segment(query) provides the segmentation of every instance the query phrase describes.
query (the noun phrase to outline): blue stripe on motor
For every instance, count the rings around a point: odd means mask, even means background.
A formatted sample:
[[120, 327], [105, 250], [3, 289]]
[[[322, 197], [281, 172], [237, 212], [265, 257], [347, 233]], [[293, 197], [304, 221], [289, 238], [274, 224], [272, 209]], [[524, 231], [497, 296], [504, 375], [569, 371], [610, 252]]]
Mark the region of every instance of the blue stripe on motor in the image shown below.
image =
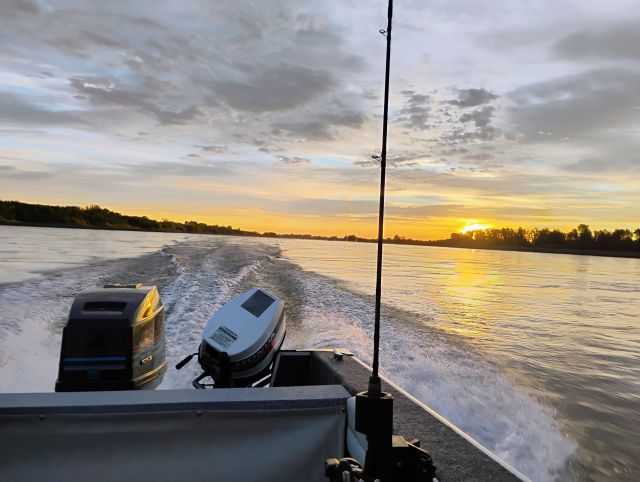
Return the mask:
[[69, 371], [74, 371], [91, 370], [95, 369], [96, 370], [121, 370], [126, 369], [126, 365], [65, 365], [62, 370]]
[[118, 357], [84, 357], [86, 358], [78, 357], [64, 358], [64, 362], [89, 362], [112, 361], [126, 361], [126, 357], [116, 356]]

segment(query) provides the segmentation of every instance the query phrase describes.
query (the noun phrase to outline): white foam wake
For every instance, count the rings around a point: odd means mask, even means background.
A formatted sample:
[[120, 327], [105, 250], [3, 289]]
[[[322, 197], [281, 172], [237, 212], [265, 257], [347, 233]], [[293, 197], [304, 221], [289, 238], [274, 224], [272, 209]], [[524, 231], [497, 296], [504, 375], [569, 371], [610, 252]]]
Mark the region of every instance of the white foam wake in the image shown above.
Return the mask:
[[[501, 458], [535, 481], [549, 481], [557, 478], [576, 449], [575, 444], [562, 434], [554, 419], [554, 411], [539, 402], [533, 396], [514, 384], [493, 365], [465, 346], [453, 344], [451, 338], [386, 316], [382, 321], [381, 346], [381, 369], [384, 374], [473, 437]], [[300, 271], [298, 282], [304, 287], [305, 297], [302, 316], [303, 330], [289, 339], [289, 346], [344, 347], [351, 349], [358, 357], [369, 363], [372, 350], [372, 303], [340, 288], [335, 281], [307, 272]]]
[[194, 256], [179, 254], [172, 256], [172, 261], [176, 264], [178, 275], [161, 293], [167, 315], [166, 322], [167, 355], [168, 369], [159, 389], [191, 388], [191, 382], [200, 372], [199, 366], [195, 360], [179, 372], [173, 367], [186, 356], [197, 351], [203, 329], [210, 316], [222, 306], [233, 294], [238, 285], [251, 273], [259, 269], [262, 262], [260, 259], [251, 259], [238, 266], [232, 263], [228, 263], [218, 250], [207, 250]]
[[46, 278], [0, 286], [0, 392], [48, 392], [53, 391], [58, 370], [58, 360], [60, 352], [61, 332], [74, 296], [84, 288], [101, 284], [101, 280], [109, 276], [109, 269], [104, 265], [95, 264], [92, 269], [73, 269], [49, 274]]
[[[149, 271], [149, 260], [134, 266], [123, 261], [67, 271], [42, 280], [1, 287], [0, 293], [0, 391], [51, 391], [56, 377], [61, 327], [64, 323], [73, 296], [82, 289], [106, 281], [122, 281], [122, 276], [137, 277], [150, 273], [161, 281], [159, 288], [167, 312], [166, 329], [169, 367], [161, 388], [189, 388], [191, 381], [198, 373], [198, 364], [194, 361], [180, 372], [175, 371], [174, 364], [197, 349], [203, 328], [210, 315], [239, 290], [254, 273], [258, 279], [267, 280], [271, 269], [281, 262], [284, 270], [279, 282], [293, 293], [286, 301], [299, 312], [299, 320], [290, 326], [285, 344], [289, 347], [345, 347], [370, 364], [372, 328], [372, 302], [343, 288], [334, 280], [295, 268], [249, 240], [219, 240], [214, 237], [208, 237], [164, 249], [176, 269]], [[509, 379], [487, 360], [453, 339], [411, 323], [406, 314], [388, 310], [383, 323], [381, 365], [384, 374], [447, 418], [520, 471], [537, 481], [553, 480], [575, 450], [574, 444], [561, 434], [551, 410]]]

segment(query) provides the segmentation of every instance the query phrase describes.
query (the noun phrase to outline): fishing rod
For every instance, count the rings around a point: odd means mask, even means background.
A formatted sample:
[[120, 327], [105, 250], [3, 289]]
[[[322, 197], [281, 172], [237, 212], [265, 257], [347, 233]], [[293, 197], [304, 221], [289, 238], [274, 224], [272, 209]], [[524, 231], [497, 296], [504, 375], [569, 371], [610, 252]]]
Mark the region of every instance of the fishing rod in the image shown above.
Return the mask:
[[388, 1], [387, 28], [379, 32], [386, 36], [386, 55], [383, 118], [382, 143], [380, 158], [380, 186], [378, 224], [374, 325], [373, 354], [372, 374], [369, 379], [367, 392], [356, 394], [356, 429], [367, 435], [368, 448], [365, 457], [363, 477], [370, 480], [381, 479], [386, 473], [385, 467], [389, 450], [391, 446], [393, 418], [393, 399], [390, 394], [382, 392], [379, 373], [380, 328], [381, 294], [384, 233], [384, 219], [388, 118], [392, 29], [393, 7], [393, 0]]
[[385, 197], [386, 172], [387, 139], [388, 123], [388, 109], [390, 74], [391, 42], [393, 7], [393, 0], [389, 0], [388, 9], [388, 21], [386, 30], [381, 30], [380, 33], [386, 35], [386, 58], [383, 120], [382, 143], [380, 159], [381, 163], [379, 211], [378, 224], [377, 257], [376, 274], [375, 304], [374, 323], [374, 348], [372, 370], [372, 374], [369, 380], [368, 393], [372, 396], [381, 395], [381, 385], [379, 375], [379, 357], [380, 323], [381, 291], [382, 277], [383, 243]]
[[402, 436], [393, 436], [393, 398], [391, 394], [383, 391], [379, 374], [380, 322], [384, 224], [388, 115], [392, 28], [393, 0], [388, 1], [387, 28], [379, 32], [386, 36], [386, 59], [382, 142], [380, 158], [381, 167], [377, 251], [373, 353], [372, 372], [368, 382], [368, 390], [356, 395], [356, 410], [355, 425], [356, 431], [365, 434], [367, 438], [367, 446], [363, 468], [355, 459], [328, 459], [325, 466], [325, 472], [331, 481], [346, 481], [387, 482], [403, 480], [409, 482], [430, 482], [435, 481], [436, 469], [428, 453], [413, 443], [407, 442]]

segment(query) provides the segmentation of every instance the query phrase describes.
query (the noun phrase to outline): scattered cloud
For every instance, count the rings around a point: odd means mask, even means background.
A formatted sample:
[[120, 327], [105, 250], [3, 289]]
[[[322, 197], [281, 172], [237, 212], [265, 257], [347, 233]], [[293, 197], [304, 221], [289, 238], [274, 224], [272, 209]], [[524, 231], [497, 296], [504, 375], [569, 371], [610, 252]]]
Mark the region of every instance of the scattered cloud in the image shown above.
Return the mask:
[[134, 108], [141, 112], [152, 116], [161, 124], [166, 125], [185, 124], [205, 114], [200, 108], [193, 106], [173, 110], [161, 107], [155, 103], [155, 99], [177, 89], [177, 87], [169, 82], [163, 82], [152, 79], [146, 79], [141, 89], [130, 89], [122, 85], [118, 80], [106, 77], [88, 77], [74, 77], [70, 79], [71, 86], [80, 94], [84, 95], [92, 104], [100, 106], [116, 106], [126, 108]]
[[[412, 152], [408, 151], [404, 152], [388, 154], [386, 160], [388, 168], [408, 167], [413, 168], [423, 165], [428, 164], [432, 157], [429, 152]], [[359, 160], [354, 162], [354, 165], [362, 167], [380, 167], [380, 159], [376, 156]]]
[[328, 92], [335, 86], [336, 82], [329, 72], [319, 71], [300, 66], [283, 64], [275, 66], [261, 65], [246, 65], [241, 69], [243, 78], [236, 80], [218, 81], [213, 83], [215, 92], [230, 106], [239, 110], [257, 113], [272, 111], [289, 110], [303, 105], [317, 97]]
[[277, 156], [278, 162], [283, 164], [292, 166], [294, 165], [298, 165], [307, 164], [311, 162], [309, 159], [301, 157], [293, 156], [286, 156], [280, 155], [282, 156]]
[[455, 145], [471, 143], [482, 141], [487, 142], [496, 140], [502, 132], [497, 128], [488, 125], [486, 126], [480, 127], [473, 130], [467, 130], [463, 128], [454, 128], [453, 130], [442, 136], [442, 141], [448, 145]]
[[407, 127], [412, 129], [421, 130], [428, 129], [432, 127], [429, 123], [431, 108], [431, 97], [427, 94], [416, 93], [414, 90], [405, 90], [401, 92], [407, 98], [405, 105], [400, 109], [399, 114], [398, 121]]
[[37, 2], [29, 0], [5, 0], [0, 5], [0, 12], [3, 18], [16, 18], [22, 15], [36, 15], [40, 13], [41, 9]]
[[585, 159], [569, 164], [563, 166], [563, 169], [570, 172], [597, 174], [610, 173], [637, 173], [640, 169], [640, 155], [633, 155], [625, 158], [615, 157], [614, 159], [604, 158], [593, 158]]
[[589, 70], [582, 73], [559, 77], [519, 88], [507, 95], [514, 104], [507, 110], [511, 121], [524, 136], [525, 142], [553, 142], [565, 139], [588, 139], [593, 133], [603, 133], [609, 130], [628, 127], [638, 122], [638, 113], [634, 106], [640, 104], [640, 71], [623, 68], [610, 68]]
[[472, 112], [466, 112], [460, 116], [459, 121], [463, 123], [473, 122], [476, 127], [481, 128], [486, 128], [490, 124], [495, 108], [490, 106], [484, 106], [483, 108], [477, 109]]
[[142, 175], [146, 178], [168, 177], [179, 178], [193, 178], [204, 179], [208, 178], [217, 179], [223, 176], [231, 174], [237, 165], [227, 162], [213, 162], [207, 161], [196, 163], [192, 162], [196, 159], [190, 158], [189, 162], [153, 162], [141, 164], [124, 163], [117, 166], [121, 170], [138, 175]]
[[77, 110], [67, 109], [52, 109], [36, 103], [34, 100], [23, 95], [7, 92], [0, 92], [0, 123], [7, 125], [16, 125], [14, 124], [41, 126], [80, 125], [85, 123], [82, 112]]
[[224, 153], [228, 151], [228, 147], [224, 145], [195, 145], [192, 147], [195, 147], [209, 153], [218, 154]]
[[574, 32], [558, 40], [553, 46], [553, 51], [558, 57], [571, 60], [581, 60], [598, 59], [611, 60], [615, 59], [640, 60], [640, 17], [633, 19], [606, 25], [594, 25], [590, 28]]
[[356, 108], [349, 107], [338, 101], [334, 101], [326, 104], [317, 105], [312, 109], [308, 111], [303, 120], [290, 119], [286, 119], [282, 121], [277, 121], [272, 124], [272, 134], [278, 137], [301, 138], [299, 139], [322, 141], [335, 139], [340, 136], [343, 128], [358, 128], [362, 126], [365, 120], [365, 116], [361, 111]]
[[17, 180], [30, 181], [50, 179], [55, 176], [53, 173], [45, 171], [25, 170], [19, 169], [14, 166], [6, 165], [0, 165], [0, 176], [8, 179]]
[[457, 89], [457, 98], [455, 99], [446, 100], [446, 103], [462, 108], [475, 107], [488, 103], [498, 98], [498, 95], [495, 94], [482, 88], [478, 89], [473, 88], [469, 89]]

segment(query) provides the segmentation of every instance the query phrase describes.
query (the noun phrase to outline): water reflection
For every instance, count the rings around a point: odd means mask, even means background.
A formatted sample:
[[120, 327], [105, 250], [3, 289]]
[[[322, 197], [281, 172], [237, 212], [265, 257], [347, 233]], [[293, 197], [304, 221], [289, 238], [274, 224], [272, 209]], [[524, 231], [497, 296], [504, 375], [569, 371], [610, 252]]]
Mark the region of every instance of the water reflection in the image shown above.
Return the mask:
[[[599, 480], [640, 472], [640, 463], [633, 448], [640, 447], [640, 433], [632, 428], [640, 426], [640, 326], [636, 318], [640, 310], [640, 260], [633, 259], [390, 245], [385, 248], [383, 287], [383, 303], [415, 313], [419, 323], [465, 339], [531, 392], [556, 409], [559, 423], [580, 442], [580, 459], [574, 463], [576, 473]], [[307, 268], [345, 281], [351, 289], [369, 294], [373, 292], [374, 245], [338, 243], [329, 251], [322, 245], [305, 241], [287, 242], [287, 256]]]

